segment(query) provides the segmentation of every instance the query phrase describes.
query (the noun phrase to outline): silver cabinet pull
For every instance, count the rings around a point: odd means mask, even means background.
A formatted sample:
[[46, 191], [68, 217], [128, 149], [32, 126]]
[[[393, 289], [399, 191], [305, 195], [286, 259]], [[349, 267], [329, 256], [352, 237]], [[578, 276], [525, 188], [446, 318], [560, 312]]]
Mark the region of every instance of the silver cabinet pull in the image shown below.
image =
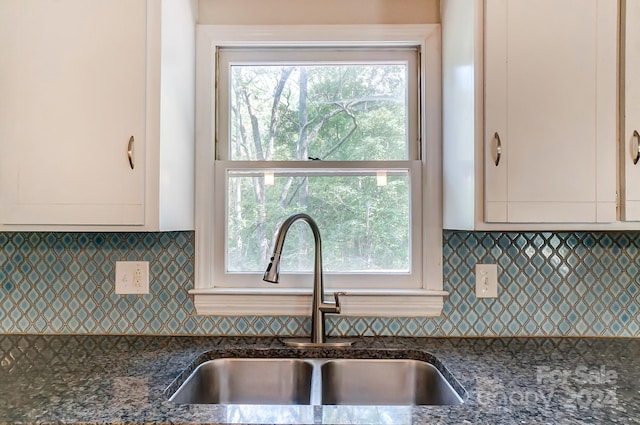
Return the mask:
[[502, 152], [502, 146], [500, 137], [498, 133], [499, 132], [495, 132], [494, 137], [497, 141], [496, 148], [496, 158], [494, 162], [496, 167], [497, 165], [498, 167], [501, 158]]
[[131, 169], [133, 170], [135, 166], [134, 161], [133, 154], [134, 136], [131, 136], [128, 143], [127, 151], [128, 159]]
[[640, 159], [640, 135], [637, 130], [634, 130], [633, 135], [635, 139], [635, 156], [633, 160], [633, 164], [636, 165]]

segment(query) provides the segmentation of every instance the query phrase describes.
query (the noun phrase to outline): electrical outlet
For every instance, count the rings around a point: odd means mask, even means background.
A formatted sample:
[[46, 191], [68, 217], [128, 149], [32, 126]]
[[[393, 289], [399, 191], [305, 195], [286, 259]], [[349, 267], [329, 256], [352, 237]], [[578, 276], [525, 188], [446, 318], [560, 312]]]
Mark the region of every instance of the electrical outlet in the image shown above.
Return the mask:
[[476, 298], [497, 298], [497, 264], [476, 264], [475, 271], [475, 280]]
[[115, 291], [116, 294], [149, 294], [149, 261], [116, 261], [116, 268]]

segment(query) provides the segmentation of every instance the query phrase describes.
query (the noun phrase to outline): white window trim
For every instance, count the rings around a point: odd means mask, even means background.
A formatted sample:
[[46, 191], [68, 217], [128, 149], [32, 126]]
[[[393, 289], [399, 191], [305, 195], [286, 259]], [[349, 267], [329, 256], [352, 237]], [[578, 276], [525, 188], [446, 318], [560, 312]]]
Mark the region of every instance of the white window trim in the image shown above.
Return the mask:
[[215, 194], [213, 190], [215, 178], [214, 166], [215, 154], [214, 141], [215, 129], [215, 88], [213, 76], [216, 65], [216, 48], [220, 46], [297, 44], [304, 45], [367, 45], [421, 45], [421, 130], [423, 171], [422, 175], [423, 199], [422, 235], [424, 250], [422, 287], [418, 289], [349, 289], [341, 299], [343, 316], [392, 317], [415, 317], [438, 316], [442, 313], [443, 300], [448, 294], [443, 288], [442, 251], [441, 80], [441, 33], [439, 24], [419, 25], [329, 25], [281, 26], [237, 26], [199, 25], [197, 29], [196, 100], [196, 179], [195, 288], [189, 291], [193, 296], [197, 315], [284, 315], [288, 316], [309, 315], [311, 310], [311, 280], [308, 289], [270, 287], [244, 288], [229, 288], [215, 287], [213, 262], [215, 230], [214, 223]]

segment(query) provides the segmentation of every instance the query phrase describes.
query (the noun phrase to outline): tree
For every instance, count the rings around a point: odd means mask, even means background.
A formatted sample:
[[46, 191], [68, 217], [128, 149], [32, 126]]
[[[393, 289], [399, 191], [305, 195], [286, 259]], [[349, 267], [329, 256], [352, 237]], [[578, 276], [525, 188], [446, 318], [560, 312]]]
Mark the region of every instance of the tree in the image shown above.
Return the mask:
[[[255, 161], [367, 161], [407, 159], [406, 71], [404, 65], [320, 65], [292, 66], [232, 66], [231, 125], [230, 143], [232, 159]], [[274, 186], [267, 186], [262, 176], [253, 172], [230, 177], [228, 182], [230, 202], [228, 233], [229, 269], [234, 270], [263, 270], [270, 256], [270, 245], [279, 220], [295, 212], [306, 211], [316, 218], [322, 230], [327, 270], [407, 269], [409, 242], [409, 185], [407, 176], [390, 176], [387, 186], [377, 187], [376, 178], [371, 172], [346, 175], [329, 171], [317, 175], [289, 172], [275, 179]], [[287, 254], [296, 260], [298, 269], [311, 269], [311, 250], [307, 240], [309, 232], [302, 226], [303, 231], [287, 236]], [[304, 162], [295, 162], [296, 166], [304, 170]]]

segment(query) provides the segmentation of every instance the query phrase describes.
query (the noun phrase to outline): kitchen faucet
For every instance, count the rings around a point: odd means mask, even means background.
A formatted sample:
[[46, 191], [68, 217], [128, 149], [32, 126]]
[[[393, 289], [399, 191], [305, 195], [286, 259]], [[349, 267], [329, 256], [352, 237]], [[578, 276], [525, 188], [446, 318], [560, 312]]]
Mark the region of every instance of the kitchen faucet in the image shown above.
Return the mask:
[[286, 235], [291, 225], [298, 220], [306, 222], [312, 230], [315, 244], [314, 279], [312, 302], [311, 325], [311, 340], [285, 340], [286, 345], [301, 347], [318, 346], [346, 346], [351, 345], [352, 341], [335, 341], [327, 342], [325, 330], [325, 313], [340, 314], [341, 309], [339, 298], [342, 293], [334, 293], [335, 302], [324, 301], [324, 291], [322, 267], [322, 255], [320, 231], [316, 223], [308, 214], [299, 213], [290, 216], [283, 223], [278, 231], [272, 257], [263, 277], [264, 281], [278, 284], [281, 254]]

